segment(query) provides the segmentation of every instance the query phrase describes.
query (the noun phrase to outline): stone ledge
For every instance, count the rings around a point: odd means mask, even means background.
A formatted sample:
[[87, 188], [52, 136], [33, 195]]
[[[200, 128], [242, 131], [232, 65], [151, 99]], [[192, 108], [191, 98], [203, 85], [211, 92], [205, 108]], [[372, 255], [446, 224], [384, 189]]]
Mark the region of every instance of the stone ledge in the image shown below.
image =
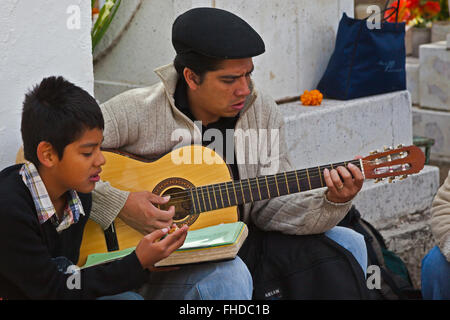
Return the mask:
[[411, 100], [409, 92], [405, 90], [387, 94], [379, 95], [345, 101], [332, 100], [324, 99], [321, 106], [313, 107], [304, 107], [299, 101], [280, 105], [279, 107], [285, 121], [286, 135], [286, 140], [294, 167], [299, 169], [334, 162], [344, 161], [352, 159], [357, 155], [367, 156], [371, 150], [381, 149], [385, 146], [395, 146], [399, 144], [412, 145], [412, 123]]
[[450, 51], [446, 50], [446, 41], [441, 41], [428, 44], [420, 45], [420, 64], [419, 75], [420, 97], [420, 106], [425, 107], [443, 110], [450, 111]]
[[428, 222], [430, 217], [430, 210], [425, 210], [411, 215], [401, 217], [392, 221], [392, 225], [386, 229], [381, 229], [380, 232], [384, 238], [388, 249], [398, 254], [406, 264], [415, 288], [420, 290], [421, 286], [421, 263], [423, 258], [436, 243], [434, 239]]
[[366, 180], [362, 189], [355, 199], [354, 203], [364, 219], [375, 225], [377, 228], [384, 229], [392, 227], [394, 219], [416, 213], [425, 211], [431, 207], [431, 203], [436, 193], [439, 186], [439, 168], [432, 166], [425, 166], [420, 173], [408, 176], [408, 178], [403, 180], [395, 180], [392, 184], [385, 181], [376, 184], [373, 180]]
[[420, 97], [419, 74], [419, 70], [420, 66], [419, 59], [414, 57], [406, 57], [406, 75], [407, 89], [411, 95], [412, 104], [420, 104]]
[[414, 107], [412, 108], [413, 114], [413, 129], [414, 135], [422, 136], [434, 139], [435, 143], [431, 148], [431, 152], [430, 159], [450, 163], [450, 112], [439, 110], [432, 110]]

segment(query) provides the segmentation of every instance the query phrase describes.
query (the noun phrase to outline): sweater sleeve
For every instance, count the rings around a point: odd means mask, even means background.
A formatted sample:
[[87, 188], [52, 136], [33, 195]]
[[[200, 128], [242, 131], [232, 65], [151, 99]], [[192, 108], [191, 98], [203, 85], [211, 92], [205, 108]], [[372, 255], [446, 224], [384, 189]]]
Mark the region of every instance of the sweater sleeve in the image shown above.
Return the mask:
[[99, 224], [103, 229], [103, 230], [107, 229], [116, 218], [124, 206], [130, 192], [118, 189], [113, 187], [108, 182], [100, 181], [96, 183], [95, 188], [92, 193], [92, 207], [91, 211], [90, 218]]
[[[80, 270], [78, 281], [76, 279], [77, 275], [65, 274], [59, 271], [43, 241], [37, 219], [33, 219], [32, 215], [24, 212], [23, 208], [9, 205], [7, 213], [0, 214], [0, 253], [2, 257], [2, 263], [0, 263], [0, 278], [8, 282], [8, 286], [13, 288], [30, 299], [94, 299], [98, 297], [116, 294], [134, 289], [143, 284], [148, 277], [148, 272], [142, 268], [134, 252], [121, 260], [105, 265]], [[7, 299], [8, 292], [4, 293]]]
[[[328, 188], [319, 188], [311, 191], [293, 194], [271, 199], [267, 201], [256, 202], [251, 211], [251, 215], [252, 219], [257, 226], [267, 231], [278, 231], [289, 234], [313, 234], [322, 233], [336, 226], [343, 218], [351, 207], [352, 201], [344, 203], [335, 203], [327, 200], [325, 194]], [[279, 162], [277, 172], [270, 173], [284, 172], [293, 170], [289, 156], [285, 140], [285, 133], [284, 122], [276, 104], [269, 96], [263, 96], [264, 101], [261, 103], [266, 103], [270, 104], [270, 117], [268, 121], [268, 128], [276, 128], [279, 135], [277, 139], [273, 139], [271, 147], [272, 159], [277, 158]]]
[[[105, 123], [103, 148], [120, 148], [125, 145], [133, 143], [139, 138], [139, 127], [135, 124], [139, 123], [138, 114], [136, 110], [136, 96], [144, 89], [134, 89], [125, 92], [114, 97], [101, 105], [101, 108]], [[91, 219], [98, 223], [104, 229], [108, 228], [122, 209], [130, 193], [113, 187], [107, 182], [101, 181], [96, 184], [93, 194], [93, 205], [91, 213]]]
[[450, 171], [444, 183], [439, 189], [433, 201], [431, 211], [432, 216], [431, 221], [431, 229], [434, 236], [438, 243], [439, 247], [441, 251], [448, 261], [450, 261]]

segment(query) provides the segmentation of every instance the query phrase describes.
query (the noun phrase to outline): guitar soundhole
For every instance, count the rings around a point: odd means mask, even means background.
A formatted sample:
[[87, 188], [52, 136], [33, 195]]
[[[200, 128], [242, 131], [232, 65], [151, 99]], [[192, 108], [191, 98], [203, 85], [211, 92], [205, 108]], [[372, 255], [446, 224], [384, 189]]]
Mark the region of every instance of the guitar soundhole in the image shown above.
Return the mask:
[[188, 189], [194, 187], [194, 185], [188, 181], [182, 178], [176, 177], [172, 177], [174, 178], [169, 178], [162, 181], [156, 185], [152, 192], [157, 195], [166, 196], [170, 194], [171, 198], [167, 204], [159, 205], [159, 208], [163, 210], [168, 210], [170, 206], [175, 206], [175, 214], [173, 219], [175, 223], [179, 226], [185, 224], [192, 225], [197, 219], [199, 215], [197, 212], [197, 214], [193, 213], [191, 199], [188, 192], [184, 189]]
[[177, 221], [182, 220], [188, 216], [191, 212], [191, 202], [189, 197], [184, 196], [184, 189], [174, 187], [167, 190], [163, 193], [163, 196], [171, 195], [171, 200], [166, 204], [159, 206], [163, 210], [168, 210], [170, 206], [175, 206], [175, 211], [174, 220]]

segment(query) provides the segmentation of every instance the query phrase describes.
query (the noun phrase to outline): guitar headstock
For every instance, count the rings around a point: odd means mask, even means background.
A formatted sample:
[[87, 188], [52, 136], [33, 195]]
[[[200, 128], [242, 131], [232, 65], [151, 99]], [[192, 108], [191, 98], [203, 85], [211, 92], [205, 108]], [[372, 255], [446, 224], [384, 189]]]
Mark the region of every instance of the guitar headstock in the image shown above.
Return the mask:
[[401, 176], [401, 179], [405, 178], [410, 174], [418, 173], [423, 169], [425, 162], [425, 156], [422, 150], [418, 147], [413, 145], [404, 147], [400, 145], [396, 149], [390, 148], [385, 148], [384, 152], [373, 151], [369, 156], [362, 159], [364, 170], [365, 178], [372, 179], [377, 179], [376, 182], [380, 181], [384, 178], [389, 177], [389, 182], [392, 182], [395, 176]]

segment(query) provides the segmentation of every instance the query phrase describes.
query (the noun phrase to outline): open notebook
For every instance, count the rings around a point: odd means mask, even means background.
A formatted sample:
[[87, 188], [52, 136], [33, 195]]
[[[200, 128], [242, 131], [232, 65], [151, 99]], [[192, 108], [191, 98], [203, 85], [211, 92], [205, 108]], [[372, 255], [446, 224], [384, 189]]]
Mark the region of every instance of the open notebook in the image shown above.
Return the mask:
[[[196, 230], [189, 231], [183, 246], [174, 252], [168, 257], [155, 264], [156, 267], [169, 266], [229, 259], [234, 259], [248, 234], [248, 227], [242, 222], [236, 222], [217, 225]], [[120, 259], [129, 254], [136, 248], [132, 247], [123, 250], [89, 255], [85, 264], [82, 268], [86, 268]]]

